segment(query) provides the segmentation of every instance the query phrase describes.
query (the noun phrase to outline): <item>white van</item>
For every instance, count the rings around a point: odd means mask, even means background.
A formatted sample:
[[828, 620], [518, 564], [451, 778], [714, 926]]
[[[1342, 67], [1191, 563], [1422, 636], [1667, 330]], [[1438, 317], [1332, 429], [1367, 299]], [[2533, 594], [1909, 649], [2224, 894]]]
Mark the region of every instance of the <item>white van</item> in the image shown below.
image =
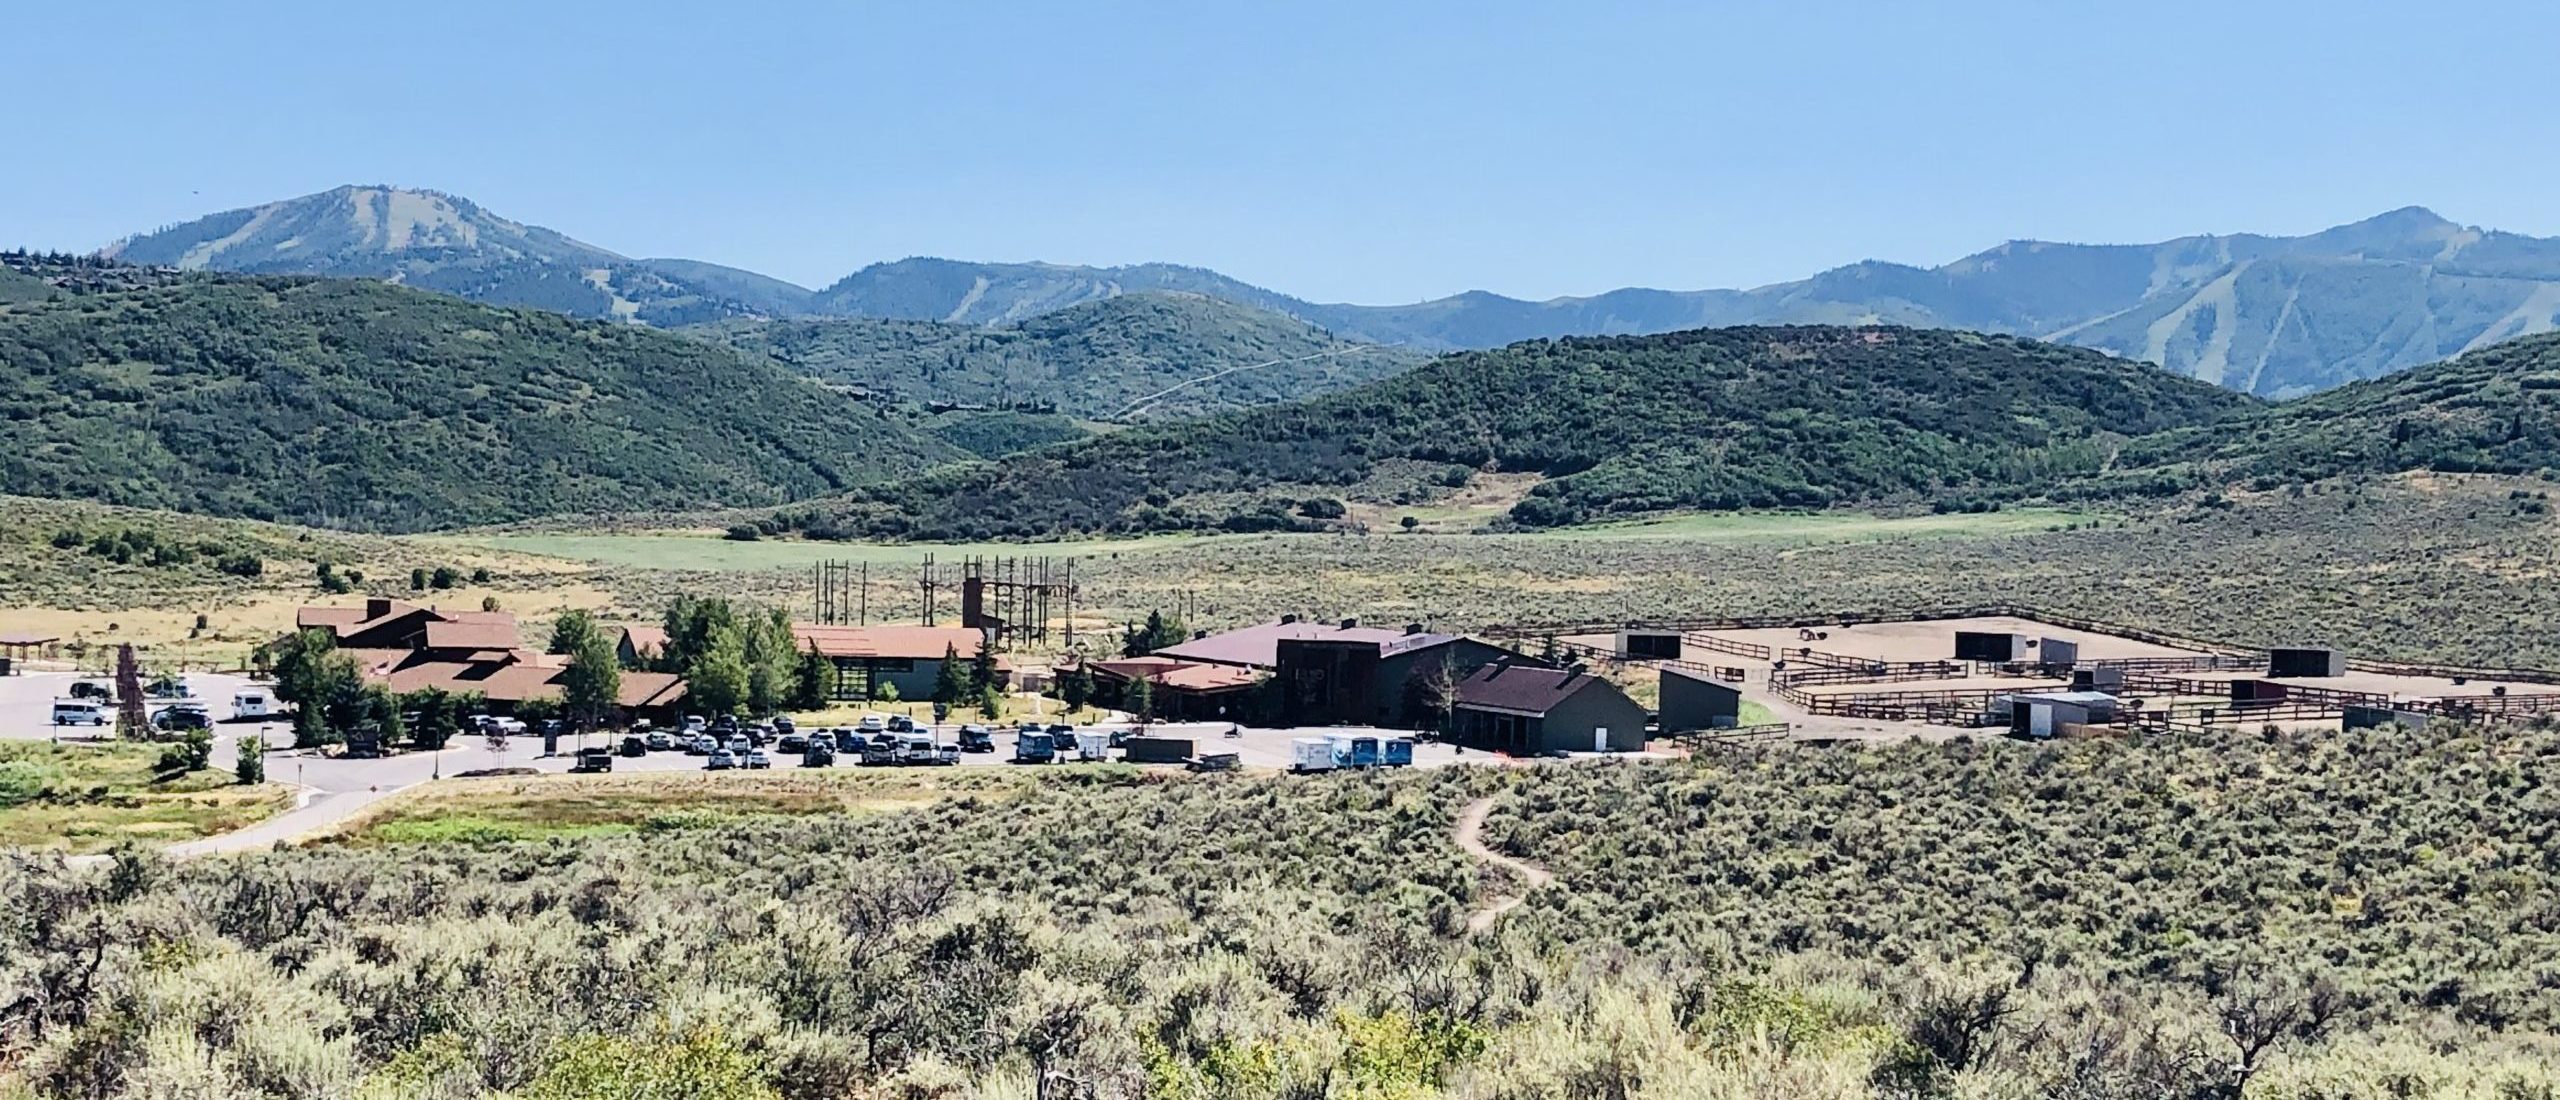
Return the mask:
[[273, 695], [264, 691], [249, 690], [236, 693], [232, 701], [233, 716], [238, 719], [266, 719], [280, 717]]
[[107, 722], [104, 707], [95, 701], [80, 699], [55, 701], [52, 711], [52, 724], [56, 726], [73, 726], [77, 725], [104, 726]]

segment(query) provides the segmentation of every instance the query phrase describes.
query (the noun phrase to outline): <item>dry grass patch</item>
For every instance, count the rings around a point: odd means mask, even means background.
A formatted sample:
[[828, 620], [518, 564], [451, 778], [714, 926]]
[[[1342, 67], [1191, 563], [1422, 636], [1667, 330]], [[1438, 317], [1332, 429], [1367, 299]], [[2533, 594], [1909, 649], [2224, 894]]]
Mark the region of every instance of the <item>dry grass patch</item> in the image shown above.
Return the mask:
[[793, 770], [711, 773], [684, 771], [498, 778], [454, 781], [409, 793], [350, 823], [325, 842], [346, 845], [429, 843], [479, 844], [714, 827], [751, 818], [880, 813], [907, 809], [955, 797], [1010, 798], [1025, 782], [1012, 774], [981, 769], [902, 769], [890, 771]]
[[126, 840], [154, 844], [180, 842], [242, 829], [291, 807], [292, 792], [276, 784], [241, 786], [228, 771], [208, 769], [162, 779], [155, 770], [162, 746], [146, 744], [58, 745], [41, 742], [0, 742], [0, 845], [80, 854], [98, 853]]

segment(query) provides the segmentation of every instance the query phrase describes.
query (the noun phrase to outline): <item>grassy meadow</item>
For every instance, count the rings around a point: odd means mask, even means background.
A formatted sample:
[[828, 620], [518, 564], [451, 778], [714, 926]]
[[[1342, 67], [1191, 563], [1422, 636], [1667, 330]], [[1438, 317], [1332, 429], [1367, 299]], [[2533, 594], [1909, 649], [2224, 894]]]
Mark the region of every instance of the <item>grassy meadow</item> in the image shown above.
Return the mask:
[[179, 842], [244, 828], [291, 807], [292, 790], [275, 784], [240, 786], [228, 770], [202, 770], [163, 779], [155, 767], [163, 746], [144, 744], [57, 744], [29, 741], [0, 741], [0, 834], [10, 846], [75, 854], [97, 853], [126, 842], [154, 845]]

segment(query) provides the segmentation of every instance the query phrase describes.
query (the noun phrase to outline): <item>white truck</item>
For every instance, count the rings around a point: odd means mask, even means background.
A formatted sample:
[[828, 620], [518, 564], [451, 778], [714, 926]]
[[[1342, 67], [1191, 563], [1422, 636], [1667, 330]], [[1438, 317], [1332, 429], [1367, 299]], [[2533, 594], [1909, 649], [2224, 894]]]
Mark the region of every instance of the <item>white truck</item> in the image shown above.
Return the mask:
[[1110, 741], [1108, 733], [1099, 731], [1080, 730], [1074, 735], [1078, 761], [1088, 762], [1107, 761], [1109, 757]]
[[1321, 772], [1334, 770], [1337, 766], [1332, 740], [1324, 737], [1301, 737], [1292, 740], [1292, 771], [1299, 773]]

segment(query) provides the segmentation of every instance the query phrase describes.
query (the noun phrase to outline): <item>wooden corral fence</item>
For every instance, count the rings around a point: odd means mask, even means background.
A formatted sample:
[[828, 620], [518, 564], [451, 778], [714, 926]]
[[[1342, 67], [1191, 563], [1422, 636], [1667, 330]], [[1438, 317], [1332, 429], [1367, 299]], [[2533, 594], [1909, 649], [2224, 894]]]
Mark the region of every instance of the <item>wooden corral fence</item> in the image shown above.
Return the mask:
[[1955, 662], [1878, 663], [1847, 666], [1790, 667], [1771, 671], [1770, 679], [1773, 684], [1783, 683], [1795, 687], [1832, 686], [1844, 684], [1895, 683], [1965, 678], [1972, 672], [1968, 664]]
[[1650, 667], [1672, 667], [1712, 678], [1716, 677], [1717, 667], [1705, 663], [1671, 658], [1622, 657], [1610, 648], [1567, 641], [1560, 639], [1549, 639], [1560, 656], [1606, 664], [1626, 664]]
[[1659, 739], [1694, 749], [1732, 746], [1769, 742], [1783, 739], [1793, 729], [1788, 723], [1764, 723], [1754, 725], [1690, 731], [1677, 731], [1663, 734]]
[[1682, 638], [1684, 647], [1691, 647], [1729, 655], [1759, 660], [1766, 660], [1772, 657], [1771, 646], [1737, 641], [1711, 634], [1684, 632]]

